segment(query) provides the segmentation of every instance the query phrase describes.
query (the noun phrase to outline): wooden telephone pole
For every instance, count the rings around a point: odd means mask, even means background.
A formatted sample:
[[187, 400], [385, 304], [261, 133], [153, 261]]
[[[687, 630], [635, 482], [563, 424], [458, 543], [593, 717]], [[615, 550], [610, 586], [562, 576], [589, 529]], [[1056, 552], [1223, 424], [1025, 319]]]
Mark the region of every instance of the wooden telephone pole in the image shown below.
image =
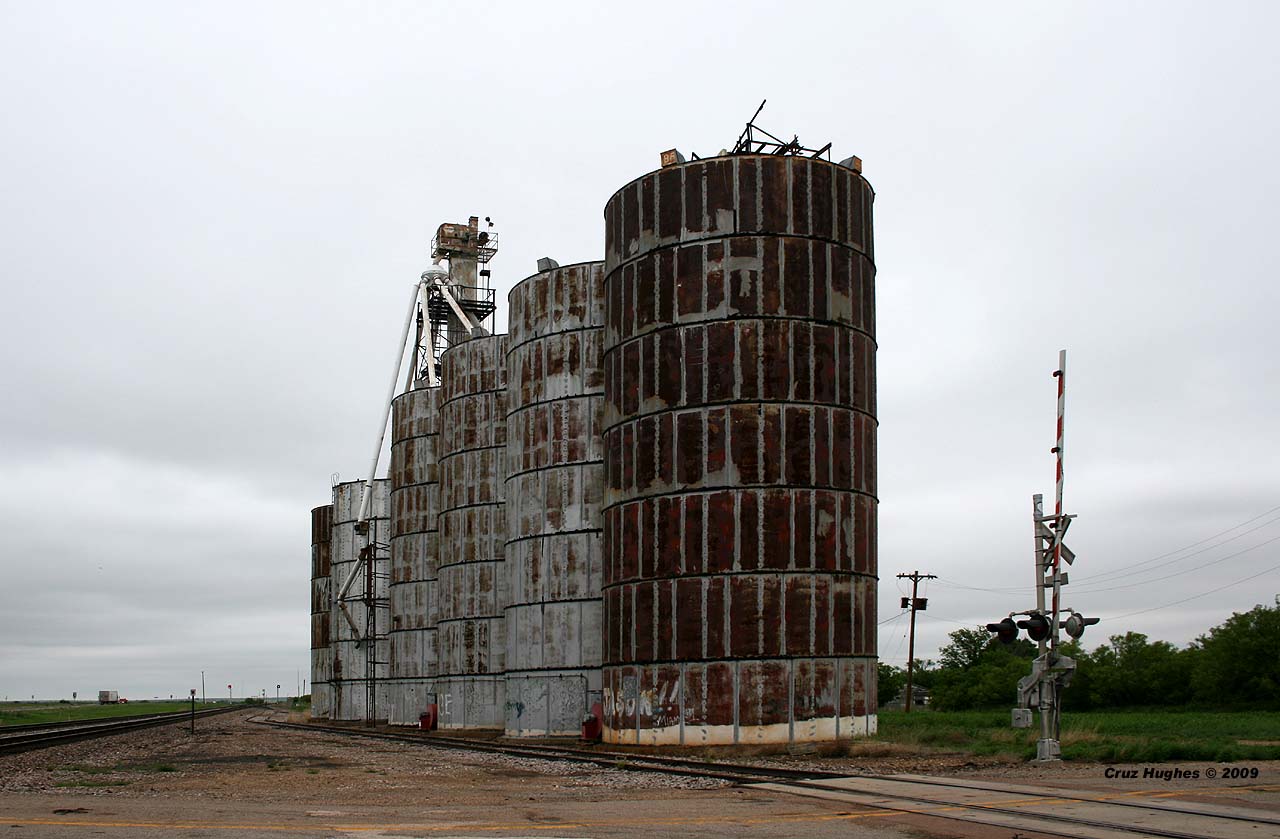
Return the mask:
[[913, 699], [914, 641], [917, 611], [927, 609], [927, 598], [918, 598], [918, 585], [921, 580], [937, 579], [936, 575], [928, 574], [922, 574], [917, 570], [910, 574], [901, 573], [896, 576], [901, 579], [910, 579], [912, 583], [912, 594], [910, 598], [902, 597], [902, 607], [911, 609], [909, 637], [909, 652], [905, 704], [905, 712], [909, 713], [912, 709]]

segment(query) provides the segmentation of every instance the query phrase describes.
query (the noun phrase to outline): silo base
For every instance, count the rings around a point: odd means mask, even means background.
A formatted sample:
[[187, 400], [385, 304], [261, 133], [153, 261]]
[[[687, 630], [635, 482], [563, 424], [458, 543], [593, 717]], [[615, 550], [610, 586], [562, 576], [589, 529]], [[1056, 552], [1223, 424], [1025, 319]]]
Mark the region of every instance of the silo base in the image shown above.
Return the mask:
[[601, 670], [594, 669], [519, 674], [511, 673], [507, 674], [505, 712], [505, 734], [509, 737], [581, 736], [584, 716], [591, 710], [592, 701], [599, 701], [601, 685]]
[[315, 719], [329, 719], [332, 714], [332, 687], [327, 683], [312, 683], [311, 688], [310, 718]]
[[505, 681], [503, 675], [479, 675], [475, 676], [437, 678], [435, 682], [439, 715], [439, 728], [444, 729], [503, 729], [505, 722], [504, 706], [505, 698]]
[[428, 705], [435, 701], [434, 685], [428, 680], [406, 680], [388, 680], [388, 702], [387, 706], [388, 724], [395, 726], [419, 726], [421, 715], [425, 713]]
[[876, 734], [877, 728], [877, 715], [820, 718], [789, 723], [747, 726], [721, 725], [672, 725], [652, 728], [615, 730], [605, 726], [602, 739], [607, 743], [619, 745], [701, 747], [724, 746], [771, 746], [783, 748], [803, 744], [833, 743]]
[[767, 659], [605, 667], [603, 674], [603, 740], [617, 745], [703, 747], [772, 747], [779, 750], [802, 745], [830, 744], [876, 734], [876, 659], [867, 657]]

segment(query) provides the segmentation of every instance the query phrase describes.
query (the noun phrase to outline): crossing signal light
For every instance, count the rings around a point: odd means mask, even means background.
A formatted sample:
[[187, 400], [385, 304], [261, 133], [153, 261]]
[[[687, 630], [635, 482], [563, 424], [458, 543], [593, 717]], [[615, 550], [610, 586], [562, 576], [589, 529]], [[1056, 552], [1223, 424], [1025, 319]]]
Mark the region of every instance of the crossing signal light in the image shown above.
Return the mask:
[[1034, 641], [1038, 642], [1044, 640], [1049, 636], [1050, 630], [1050, 625], [1048, 620], [1044, 615], [1034, 612], [1029, 615], [1027, 619], [1017, 622], [1018, 627], [1026, 629], [1030, 638]]
[[995, 623], [988, 623], [986, 627], [988, 631], [995, 633], [1000, 641], [1006, 644], [1012, 643], [1017, 639], [1018, 633], [1018, 627], [1011, 618], [1007, 618]]
[[1079, 639], [1084, 633], [1087, 626], [1094, 625], [1100, 622], [1100, 618], [1087, 618], [1073, 612], [1067, 619], [1064, 625], [1065, 632], [1073, 639]]

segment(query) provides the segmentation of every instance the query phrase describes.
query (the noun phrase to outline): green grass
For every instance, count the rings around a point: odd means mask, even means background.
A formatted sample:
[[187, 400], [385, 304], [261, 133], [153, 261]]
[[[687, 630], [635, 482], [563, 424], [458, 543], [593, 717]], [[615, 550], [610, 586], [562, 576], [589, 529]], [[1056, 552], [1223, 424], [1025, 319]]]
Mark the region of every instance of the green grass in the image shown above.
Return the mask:
[[[133, 702], [121, 705], [102, 705], [87, 703], [52, 703], [37, 705], [28, 704], [17, 708], [6, 708], [0, 705], [0, 726], [51, 723], [57, 722], [142, 716], [190, 709], [190, 703], [178, 701], [152, 701], [148, 702]], [[197, 703], [196, 710], [217, 707], [214, 703], [206, 704]]]
[[[1067, 760], [1112, 762], [1280, 760], [1280, 723], [1274, 713], [1262, 711], [1222, 712], [1160, 710], [1065, 712], [1061, 739], [1063, 755]], [[927, 751], [1010, 756], [1020, 758], [1033, 758], [1038, 731], [1038, 717], [1032, 729], [1012, 729], [1008, 711], [979, 711], [947, 712], [920, 709], [909, 714], [899, 711], [881, 711], [878, 718], [879, 732], [872, 742], [891, 743]]]

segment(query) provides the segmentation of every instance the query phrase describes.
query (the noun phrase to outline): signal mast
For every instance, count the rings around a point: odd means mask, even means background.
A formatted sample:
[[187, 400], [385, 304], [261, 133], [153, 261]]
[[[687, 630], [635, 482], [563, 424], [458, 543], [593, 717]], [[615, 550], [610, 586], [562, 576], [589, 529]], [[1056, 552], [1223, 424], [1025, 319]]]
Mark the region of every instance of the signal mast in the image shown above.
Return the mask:
[[1031, 610], [1011, 613], [1001, 621], [987, 624], [986, 628], [1007, 644], [1013, 643], [1023, 628], [1038, 646], [1038, 657], [1033, 661], [1031, 673], [1018, 682], [1018, 706], [1012, 710], [1012, 725], [1016, 728], [1030, 728], [1033, 710], [1040, 714], [1041, 735], [1037, 742], [1036, 762], [1060, 761], [1061, 757], [1060, 738], [1061, 691], [1070, 684], [1076, 661], [1058, 652], [1061, 629], [1074, 640], [1082, 637], [1086, 627], [1098, 623], [1100, 619], [1087, 617], [1071, 608], [1061, 606], [1062, 588], [1068, 584], [1068, 576], [1061, 563], [1072, 565], [1076, 556], [1062, 541], [1075, 515], [1063, 512], [1065, 373], [1066, 350], [1059, 352], [1058, 368], [1053, 375], [1057, 380], [1057, 421], [1056, 444], [1051, 451], [1056, 455], [1055, 508], [1052, 515], [1044, 515], [1042, 494], [1033, 495], [1033, 515], [1036, 606]]

